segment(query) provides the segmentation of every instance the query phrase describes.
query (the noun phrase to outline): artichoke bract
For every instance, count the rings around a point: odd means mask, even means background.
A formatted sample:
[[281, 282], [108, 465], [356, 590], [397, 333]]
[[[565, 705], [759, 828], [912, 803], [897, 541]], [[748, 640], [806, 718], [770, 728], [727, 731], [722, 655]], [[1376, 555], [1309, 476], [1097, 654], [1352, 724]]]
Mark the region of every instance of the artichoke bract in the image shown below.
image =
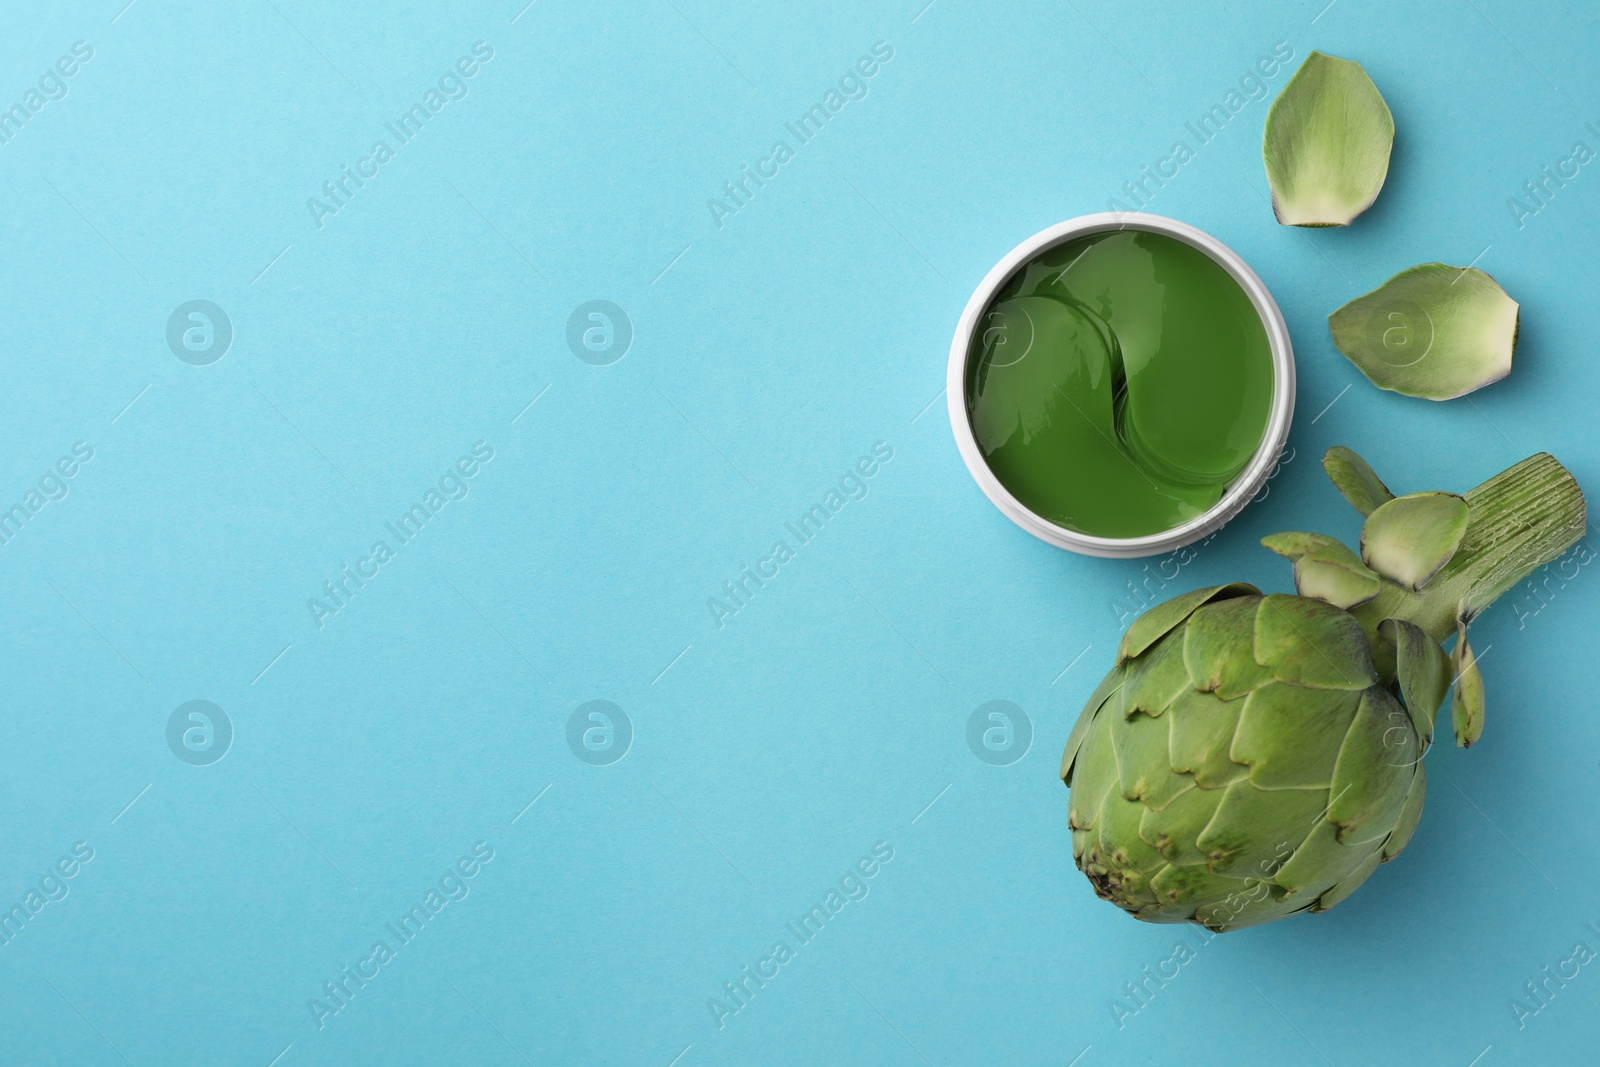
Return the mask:
[[1349, 302], [1328, 316], [1334, 346], [1379, 388], [1432, 400], [1450, 400], [1502, 379], [1510, 373], [1519, 330], [1520, 307], [1491, 276], [1473, 267], [1458, 268], [1439, 263], [1426, 263], [1397, 274], [1375, 290]]
[[[1220, 932], [1335, 906], [1405, 847], [1419, 823], [1426, 791], [1422, 758], [1433, 738], [1435, 716], [1454, 682], [1453, 717], [1458, 744], [1471, 745], [1483, 731], [1483, 682], [1466, 638], [1466, 626], [1495, 598], [1575, 543], [1587, 525], [1583, 495], [1569, 473], [1549, 454], [1536, 455], [1461, 496], [1431, 492], [1395, 497], [1358, 455], [1337, 447], [1323, 461], [1336, 486], [1366, 517], [1360, 555], [1322, 534], [1286, 532], [1262, 543], [1294, 561], [1297, 595], [1265, 594], [1244, 583], [1200, 589], [1151, 608], [1125, 631], [1115, 666], [1089, 699], [1066, 745], [1060, 774], [1070, 789], [1069, 818], [1074, 858], [1098, 894], [1144, 921], [1197, 923]], [[1440, 645], [1452, 634], [1458, 638], [1453, 658]]]
[[1380, 92], [1359, 63], [1312, 51], [1269, 109], [1263, 137], [1263, 155], [1275, 213], [1280, 224], [1310, 227], [1344, 226], [1372, 205], [1385, 182], [1395, 133], [1392, 115]]

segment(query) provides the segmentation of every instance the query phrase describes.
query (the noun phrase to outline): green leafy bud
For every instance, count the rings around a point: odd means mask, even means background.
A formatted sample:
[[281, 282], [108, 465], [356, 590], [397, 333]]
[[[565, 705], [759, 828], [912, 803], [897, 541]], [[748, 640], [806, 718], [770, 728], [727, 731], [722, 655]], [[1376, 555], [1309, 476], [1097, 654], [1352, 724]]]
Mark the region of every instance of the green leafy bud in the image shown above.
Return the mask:
[[[1325, 462], [1341, 490], [1367, 517], [1361, 556], [1319, 533], [1290, 532], [1264, 538], [1264, 545], [1294, 561], [1300, 596], [1264, 595], [1246, 584], [1207, 587], [1154, 606], [1128, 628], [1111, 671], [1091, 695], [1067, 742], [1060, 771], [1070, 790], [1068, 817], [1073, 858], [1098, 894], [1144, 922], [1192, 922], [1223, 932], [1335, 907], [1406, 846], [1419, 825], [1426, 791], [1422, 760], [1433, 738], [1436, 716], [1454, 675], [1453, 724], [1458, 743], [1469, 746], [1481, 736], [1484, 718], [1483, 681], [1465, 633], [1467, 619], [1573, 544], [1587, 527], [1583, 495], [1567, 471], [1546, 453], [1529, 458], [1460, 497], [1440, 492], [1394, 498], [1355, 453], [1336, 449]], [[1452, 661], [1439, 644], [1454, 632], [1458, 636]]]

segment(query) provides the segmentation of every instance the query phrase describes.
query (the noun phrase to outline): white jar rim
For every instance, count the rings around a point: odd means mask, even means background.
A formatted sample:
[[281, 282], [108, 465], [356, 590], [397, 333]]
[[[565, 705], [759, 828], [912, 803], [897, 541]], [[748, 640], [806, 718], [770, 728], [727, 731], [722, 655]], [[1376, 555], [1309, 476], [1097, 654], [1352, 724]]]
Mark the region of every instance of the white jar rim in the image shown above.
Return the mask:
[[[1295, 368], [1291, 341], [1283, 316], [1267, 288], [1241, 257], [1217, 239], [1196, 228], [1163, 216], [1144, 213], [1104, 212], [1077, 217], [1038, 232], [1009, 251], [980, 282], [961, 315], [952, 343], [947, 373], [947, 407], [957, 446], [972, 477], [989, 500], [1019, 527], [1047, 543], [1082, 554], [1110, 558], [1137, 558], [1171, 551], [1213, 534], [1236, 515], [1263, 487], [1287, 441], [1295, 399]], [[1217, 503], [1201, 515], [1171, 530], [1130, 538], [1107, 538], [1078, 533], [1044, 518], [1021, 503], [996, 477], [980, 453], [968, 416], [965, 395], [965, 369], [974, 331], [999, 290], [1025, 265], [1049, 249], [1084, 236], [1125, 230], [1152, 232], [1171, 236], [1204, 252], [1233, 278], [1250, 299], [1267, 334], [1274, 377], [1271, 404], [1266, 427], [1252, 460], [1230, 484]]]

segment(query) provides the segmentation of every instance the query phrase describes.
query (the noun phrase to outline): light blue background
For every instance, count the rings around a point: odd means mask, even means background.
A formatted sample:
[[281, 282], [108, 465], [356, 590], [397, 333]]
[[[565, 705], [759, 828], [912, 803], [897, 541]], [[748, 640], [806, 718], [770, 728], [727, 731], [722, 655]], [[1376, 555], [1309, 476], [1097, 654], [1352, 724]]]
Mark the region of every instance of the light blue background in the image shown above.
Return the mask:
[[[1024, 536], [984, 500], [957, 458], [940, 394], [951, 329], [978, 279], [1027, 234], [1104, 204], [1280, 43], [1361, 59], [1392, 106], [1399, 133], [1381, 200], [1348, 231], [1290, 231], [1272, 219], [1258, 147], [1268, 101], [1251, 101], [1150, 204], [1230, 243], [1276, 293], [1297, 344], [1300, 388], [1290, 463], [1167, 591], [1241, 578], [1285, 590], [1289, 571], [1256, 538], [1286, 528], [1355, 536], [1358, 522], [1317, 470], [1327, 446], [1356, 446], [1398, 490], [1465, 489], [1538, 449], [1600, 488], [1595, 331], [1600, 165], [1592, 164], [1519, 229], [1506, 202], [1600, 120], [1597, 12], [1576, 2], [1118, 4], [822, 1], [766, 10], [696, 1], [313, 4], [300, 0], [102, 0], [8, 6], [0, 19], [6, 107], [80, 39], [95, 55], [0, 151], [0, 290], [6, 294], [0, 498], [12, 505], [78, 440], [95, 455], [0, 553], [5, 741], [0, 787], [0, 906], [19, 901], [78, 840], [95, 856], [0, 952], [0, 1062], [8, 1064], [677, 1064], [1548, 1063], [1594, 1058], [1600, 965], [1586, 967], [1520, 1030], [1508, 1003], [1597, 933], [1596, 581], [1586, 569], [1536, 613], [1503, 604], [1478, 624], [1491, 710], [1482, 745], [1430, 756], [1430, 800], [1415, 843], [1338, 910], [1216, 939], [1119, 1029], [1109, 1003], [1189, 932], [1137, 924], [1096, 899], [1072, 864], [1056, 758], [1083, 699], [1109, 664], [1135, 563], [1078, 558]], [[1433, 259], [1488, 269], [1524, 307], [1514, 375], [1470, 399], [1437, 406], [1376, 391], [1330, 346], [1324, 315], [1404, 267]], [[320, 230], [305, 205], [480, 39], [495, 57]], [[717, 627], [706, 604], [880, 440], [894, 459], [734, 617]], [[481, 439], [495, 458], [320, 630], [306, 604]], [[880, 840], [895, 850], [868, 887], [720, 1030], [707, 1005]], [[480, 840], [495, 859], [320, 1030], [307, 1004]], [[894, 57], [738, 214], [715, 224], [707, 203], [880, 40]], [[236, 731], [225, 759], [197, 768], [167, 748], [167, 717], [192, 698], [222, 706]], [[167, 349], [167, 317], [193, 298], [224, 307], [235, 337], [221, 362], [191, 367]], [[567, 348], [568, 315], [592, 298], [623, 306], [636, 334], [622, 361], [594, 367]], [[997, 768], [968, 751], [967, 717], [994, 698], [1025, 708], [1035, 735], [1024, 759]], [[591, 698], [617, 702], [635, 730], [625, 759], [594, 767], [567, 747], [567, 717]]]

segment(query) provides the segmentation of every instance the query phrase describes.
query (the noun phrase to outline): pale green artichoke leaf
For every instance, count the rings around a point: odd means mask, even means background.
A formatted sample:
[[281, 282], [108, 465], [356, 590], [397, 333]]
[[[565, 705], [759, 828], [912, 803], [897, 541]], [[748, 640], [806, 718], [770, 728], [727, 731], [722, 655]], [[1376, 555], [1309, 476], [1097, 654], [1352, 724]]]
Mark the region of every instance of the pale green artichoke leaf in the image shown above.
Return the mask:
[[1113, 792], [1107, 799], [1104, 810], [1105, 817], [1097, 827], [1102, 846], [1114, 863], [1126, 867], [1131, 867], [1148, 879], [1167, 862], [1158, 850], [1146, 844], [1137, 834], [1146, 806], [1136, 800], [1129, 800]]
[[1347, 845], [1386, 838], [1395, 828], [1423, 747], [1409, 715], [1387, 690], [1375, 685], [1362, 693], [1360, 707], [1339, 749], [1326, 816], [1339, 826], [1338, 840]]
[[1181, 692], [1191, 687], [1184, 659], [1184, 643], [1181, 635], [1169, 635], [1135, 659], [1127, 662], [1126, 667], [1129, 673], [1122, 706], [1123, 714], [1130, 717], [1139, 712], [1159, 718], [1174, 698]]
[[1293, 561], [1297, 592], [1302, 596], [1323, 600], [1340, 608], [1349, 608], [1374, 598], [1382, 587], [1381, 578], [1367, 567], [1357, 555], [1337, 540], [1320, 534], [1297, 532], [1271, 535], [1260, 541], [1265, 547]]
[[1191, 683], [1195, 689], [1214, 692], [1223, 699], [1232, 699], [1247, 693], [1257, 685], [1271, 680], [1271, 674], [1255, 658], [1252, 640], [1256, 625], [1256, 614], [1263, 601], [1257, 596], [1236, 598], [1207, 605], [1195, 611], [1186, 624], [1184, 635], [1184, 659]]
[[1325, 471], [1342, 496], [1365, 517], [1394, 496], [1365, 460], [1352, 450], [1343, 446], [1334, 446], [1327, 451], [1322, 462]]
[[[1192, 777], [1169, 772], [1163, 780], [1139, 798], [1146, 807], [1155, 811], [1163, 811], [1191, 792], [1201, 791]], [[1164, 725], [1168, 720], [1160, 720]]]
[[1152, 894], [1157, 902], [1142, 907], [1132, 913], [1134, 917], [1143, 922], [1158, 924], [1180, 924], [1188, 921], [1182, 913], [1183, 906], [1170, 903], [1160, 886], [1167, 868], [1163, 867], [1150, 880]]
[[1118, 665], [1107, 674], [1086, 703], [1070, 734], [1064, 749], [1061, 767], [1061, 778], [1068, 787], [1073, 787], [1073, 770], [1075, 758], [1089, 732], [1096, 715], [1105, 705], [1115, 703], [1114, 713], [1119, 711], [1121, 697], [1127, 682], [1127, 668]]
[[1230, 751], [1232, 761], [1249, 765], [1249, 780], [1260, 789], [1328, 788], [1333, 780], [1335, 761], [1360, 703], [1360, 693], [1333, 689], [1308, 689], [1282, 683], [1270, 683], [1254, 690], [1246, 699]]
[[1097, 837], [1089, 845], [1090, 853], [1097, 853], [1097, 860], [1118, 876], [1115, 883], [1117, 901], [1136, 907], [1141, 904], [1156, 904], [1155, 897], [1148, 880], [1167, 862], [1157, 850], [1147, 845], [1138, 836], [1139, 825], [1146, 808], [1139, 801], [1129, 801], [1114, 792], [1105, 802], [1101, 819], [1095, 829]]
[[1175, 772], [1191, 775], [1202, 791], [1219, 790], [1247, 774], [1247, 767], [1232, 761], [1229, 754], [1243, 707], [1243, 700], [1225, 701], [1210, 692], [1188, 690], [1174, 701], [1167, 717], [1170, 721], [1168, 762]]
[[1139, 833], [1141, 839], [1157, 850], [1170, 862], [1181, 865], [1203, 865], [1209, 861], [1194, 843], [1198, 835], [1209, 823], [1226, 791], [1221, 789], [1201, 789], [1195, 786], [1179, 794], [1163, 809], [1148, 808], [1141, 818]]
[[1265, 123], [1263, 155], [1275, 213], [1281, 224], [1314, 227], [1345, 226], [1372, 204], [1385, 182], [1394, 136], [1393, 116], [1380, 93], [1359, 63], [1312, 51], [1272, 104]]
[[1371, 578], [1375, 580], [1379, 577], [1369, 569], [1357, 554], [1336, 539], [1328, 538], [1311, 552], [1304, 556], [1302, 560], [1311, 560], [1348, 569], [1354, 574]]
[[1463, 497], [1446, 492], [1425, 492], [1399, 497], [1384, 504], [1369, 515], [1363, 527], [1360, 540], [1362, 559], [1376, 572], [1413, 591], [1421, 589], [1455, 555], [1465, 533], [1470, 510]]
[[1358, 570], [1367, 570], [1359, 558], [1337, 539], [1313, 532], [1295, 531], [1274, 534], [1263, 537], [1260, 543], [1274, 552], [1293, 561], [1312, 558], [1331, 563], [1342, 563]]
[[1089, 829], [1098, 826], [1106, 800], [1119, 788], [1120, 772], [1111, 733], [1113, 724], [1121, 719], [1119, 715], [1099, 714], [1094, 716], [1072, 769], [1073, 783], [1069, 793], [1069, 826], [1075, 829]]
[[1303, 596], [1319, 599], [1340, 608], [1347, 609], [1369, 601], [1376, 597], [1382, 587], [1381, 579], [1363, 565], [1357, 570], [1343, 563], [1335, 563], [1307, 557], [1295, 563], [1294, 572], [1297, 591]]
[[1164, 904], [1150, 904], [1133, 913], [1133, 917], [1144, 923], [1165, 923], [1165, 925], [1177, 925], [1188, 922], [1190, 918], [1183, 914], [1181, 909], [1175, 909]]
[[1311, 688], [1362, 690], [1378, 681], [1369, 646], [1359, 623], [1350, 613], [1317, 599], [1274, 593], [1265, 598], [1257, 615], [1254, 638], [1254, 659], [1280, 681]]
[[1509, 375], [1518, 334], [1519, 306], [1488, 274], [1474, 268], [1459, 268], [1440, 263], [1426, 263], [1399, 273], [1374, 291], [1354, 299], [1329, 316], [1330, 331], [1336, 347], [1377, 387], [1417, 398], [1445, 400], [1464, 395]]
[[1111, 735], [1117, 750], [1120, 794], [1126, 799], [1142, 801], [1152, 807], [1164, 807], [1174, 796], [1192, 783], [1171, 771], [1168, 761], [1169, 728], [1167, 720], [1138, 712], [1125, 718], [1112, 716]]
[[1419, 824], [1423, 809], [1426, 790], [1424, 765], [1419, 763], [1409, 792], [1401, 812], [1398, 825], [1385, 842], [1383, 848], [1383, 861], [1387, 862], [1399, 855], [1409, 842]]
[[1327, 807], [1327, 791], [1322, 789], [1296, 790], [1262, 790], [1245, 778], [1230, 785], [1213, 818], [1196, 840], [1197, 847], [1209, 858], [1212, 871], [1241, 877], [1269, 880], [1266, 871], [1273, 870], [1309, 836]]
[[1229, 880], [1211, 872], [1203, 865], [1182, 865], [1170, 864], [1151, 880], [1151, 887], [1160, 903], [1162, 914], [1172, 917], [1165, 921], [1190, 921], [1197, 905], [1191, 902], [1213, 900], [1221, 893], [1226, 893]]
[[1468, 642], [1465, 623], [1458, 626], [1458, 638], [1451, 657], [1456, 680], [1451, 709], [1453, 730], [1459, 747], [1468, 748], [1482, 736], [1485, 720], [1485, 691], [1483, 679], [1474, 654]]
[[1381, 849], [1374, 849], [1369, 858], [1359, 867], [1322, 895], [1310, 909], [1314, 912], [1325, 912], [1347, 898], [1367, 880], [1383, 860], [1383, 853]]
[[1092, 713], [1108, 702], [1120, 709], [1131, 669], [1128, 665], [1119, 665], [1112, 668], [1101, 681], [1083, 706], [1083, 713]]
[[1273, 885], [1256, 881], [1241, 880], [1233, 892], [1223, 900], [1197, 908], [1193, 921], [1216, 933], [1223, 933], [1265, 924], [1307, 909], [1312, 904], [1297, 898], [1284, 897]]
[[1145, 907], [1132, 914], [1141, 921], [1157, 924], [1179, 924], [1188, 923], [1190, 919], [1163, 905], [1158, 904]]
[[1259, 590], [1247, 583], [1232, 583], [1200, 589], [1182, 595], [1150, 608], [1130, 625], [1119, 644], [1118, 663], [1140, 654], [1186, 619], [1199, 607], [1212, 601], [1244, 596], [1259, 595]]
[[1312, 553], [1329, 543], [1338, 544], [1332, 537], [1312, 532], [1292, 531], [1273, 534], [1262, 538], [1260, 542], [1263, 546], [1280, 555], [1293, 561]]
[[1348, 846], [1337, 840], [1337, 825], [1323, 818], [1318, 820], [1311, 833], [1287, 861], [1275, 873], [1274, 880], [1291, 895], [1310, 893], [1317, 897], [1353, 872], [1369, 859], [1375, 847], [1371, 842]]
[[1436, 641], [1418, 626], [1403, 619], [1392, 618], [1379, 623], [1379, 633], [1396, 647], [1396, 668], [1401, 697], [1420, 737], [1426, 746], [1432, 740], [1436, 715], [1448, 691], [1453, 673], [1449, 657]]

